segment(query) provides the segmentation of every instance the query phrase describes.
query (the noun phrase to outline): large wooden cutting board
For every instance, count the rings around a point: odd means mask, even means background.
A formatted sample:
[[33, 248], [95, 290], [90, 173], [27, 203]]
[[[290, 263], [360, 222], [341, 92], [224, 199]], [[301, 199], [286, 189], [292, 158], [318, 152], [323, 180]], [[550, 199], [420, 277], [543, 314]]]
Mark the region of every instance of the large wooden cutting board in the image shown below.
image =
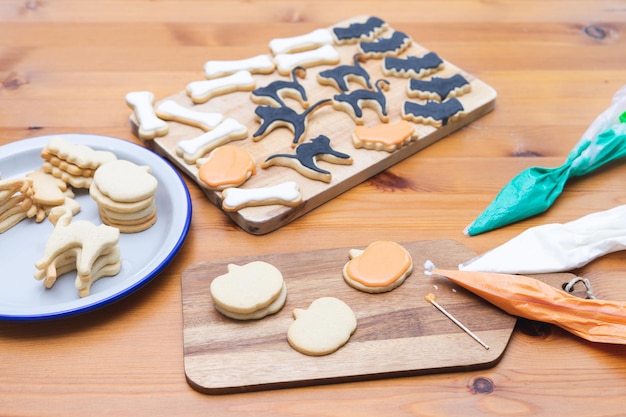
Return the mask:
[[[362, 149], [356, 149], [352, 143], [352, 134], [356, 124], [348, 114], [326, 106], [313, 113], [308, 119], [308, 127], [305, 142], [321, 134], [330, 138], [333, 149], [351, 156], [354, 161], [352, 165], [336, 165], [322, 161], [317, 164], [332, 173], [332, 181], [328, 183], [307, 178], [290, 168], [274, 166], [263, 169], [259, 166], [267, 157], [279, 153], [295, 153], [292, 147], [293, 133], [285, 128], [278, 128], [260, 141], [252, 141], [252, 135], [260, 125], [254, 114], [256, 106], [250, 98], [250, 92], [237, 92], [215, 97], [202, 104], [194, 104], [182, 85], [180, 92], [156, 102], [155, 106], [168, 99], [195, 110], [221, 113], [225, 117], [234, 118], [248, 127], [248, 139], [231, 142], [231, 144], [245, 148], [254, 158], [258, 173], [240, 187], [245, 188], [264, 187], [287, 181], [298, 182], [303, 202], [295, 207], [276, 205], [244, 208], [236, 212], [225, 212], [233, 221], [246, 231], [253, 234], [264, 234], [275, 230], [404, 159], [412, 155], [489, 112], [495, 107], [496, 91], [488, 85], [440, 56], [444, 63], [444, 68], [431, 76], [446, 77], [461, 73], [471, 84], [471, 92], [459, 97], [464, 109], [464, 116], [440, 127], [415, 122], [415, 141], [393, 152]], [[175, 153], [178, 141], [195, 137], [205, 132], [200, 129], [175, 122], [169, 122], [169, 133], [165, 136], [144, 142], [153, 149], [166, 157], [201, 187], [211, 202], [222, 208], [222, 193], [208, 190], [198, 176], [198, 167], [187, 163]], [[369, 72], [372, 83], [382, 78], [390, 82], [390, 89], [385, 93], [389, 109], [389, 124], [401, 121], [401, 110], [406, 100], [424, 103], [424, 100], [407, 97], [408, 78], [384, 77], [382, 73], [382, 59], [370, 59], [361, 64]], [[320, 65], [308, 69], [306, 78], [300, 81], [306, 90], [311, 104], [339, 93], [335, 88], [318, 84], [317, 73], [336, 65]], [[341, 57], [340, 65], [351, 65], [357, 49], [357, 44], [345, 45], [334, 45]], [[278, 79], [290, 79], [275, 72], [268, 75], [253, 74], [257, 87], [265, 86]], [[399, 56], [415, 56], [420, 57], [430, 51], [413, 40], [411, 46]], [[372, 127], [381, 123], [377, 114], [369, 108], [364, 108], [364, 126]], [[334, 26], [345, 27], [351, 23], [365, 21], [368, 17], [364, 16], [338, 23]], [[301, 112], [302, 108], [295, 100], [287, 99], [289, 106]], [[379, 36], [388, 38], [394, 30], [389, 28]], [[200, 68], [197, 79], [188, 82], [204, 80], [204, 72]], [[135, 119], [131, 115], [131, 125], [137, 135], [137, 128]], [[350, 85], [351, 90], [363, 88], [353, 81]], [[207, 60], [220, 60], [222, 57], [207, 57]], [[258, 51], [259, 54], [271, 53], [267, 50]], [[293, 33], [293, 37], [305, 34]]]
[[[348, 260], [348, 248], [343, 248], [204, 261], [190, 265], [182, 274], [182, 298], [184, 325], [184, 369], [189, 384], [200, 392], [218, 394], [439, 372], [485, 368], [494, 365], [502, 356], [512, 333], [516, 319], [442, 278], [424, 275], [422, 266], [427, 259], [441, 268], [452, 268], [476, 255], [459, 242], [448, 240], [402, 242], [412, 256], [415, 271], [400, 287], [388, 293], [367, 294], [351, 288], [342, 280], [342, 268]], [[268, 261], [281, 271], [288, 287], [288, 297], [282, 311], [261, 320], [245, 322], [229, 319], [217, 312], [210, 297], [210, 284], [213, 278], [226, 273], [227, 264], [243, 265], [254, 260]], [[292, 312], [295, 308], [307, 308], [312, 301], [322, 296], [334, 296], [346, 302], [357, 315], [357, 329], [347, 344], [332, 354], [320, 357], [307, 356], [291, 348], [286, 337], [287, 329], [293, 321]], [[435, 294], [439, 303], [483, 340], [490, 348], [486, 349], [465, 333], [423, 298], [429, 293]], [[573, 278], [572, 274], [549, 274], [539, 276], [543, 281], [559, 286]]]

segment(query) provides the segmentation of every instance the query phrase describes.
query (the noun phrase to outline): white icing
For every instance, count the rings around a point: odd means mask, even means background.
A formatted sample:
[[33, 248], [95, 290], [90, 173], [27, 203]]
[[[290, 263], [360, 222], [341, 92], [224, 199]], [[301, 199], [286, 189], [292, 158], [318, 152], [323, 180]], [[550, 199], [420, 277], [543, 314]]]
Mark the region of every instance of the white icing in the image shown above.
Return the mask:
[[207, 131], [213, 129], [222, 121], [224, 117], [221, 113], [211, 112], [202, 112], [193, 110], [185, 107], [172, 100], [166, 100], [159, 104], [156, 109], [156, 112], [159, 117], [166, 120], [175, 120], [187, 124], [197, 126]]
[[253, 203], [258, 204], [264, 202], [268, 202], [268, 204], [279, 204], [279, 202], [292, 203], [298, 202], [301, 198], [297, 182], [289, 181], [272, 186], [257, 188], [229, 188], [223, 191], [223, 207], [241, 207]]
[[459, 270], [516, 274], [548, 273], [570, 271], [580, 267], [605, 254], [626, 249], [626, 205], [622, 205], [609, 210], [590, 214], [568, 223], [560, 224], [548, 224], [530, 228], [509, 241], [458, 266]]
[[305, 66], [317, 63], [321, 65], [324, 64], [330, 64], [338, 62], [340, 58], [338, 51], [331, 45], [324, 45], [316, 49], [292, 54], [280, 54], [275, 56], [275, 58], [279, 72], [283, 73], [287, 73], [297, 66]]
[[269, 73], [275, 69], [275, 63], [269, 55], [265, 54], [239, 60], [215, 60], [207, 61], [204, 65], [205, 76], [210, 79], [233, 73], [239, 71], [246, 70], [252, 73], [256, 72]]
[[249, 88], [250, 86], [254, 86], [255, 82], [250, 72], [246, 70], [242, 70], [230, 75], [220, 78], [208, 80], [196, 81], [189, 83], [186, 88], [189, 95], [194, 102], [203, 102], [208, 100], [211, 96], [229, 91], [235, 91], [244, 88]]
[[314, 48], [323, 45], [333, 43], [333, 38], [330, 31], [327, 29], [317, 29], [307, 34], [286, 38], [277, 38], [270, 41], [269, 47], [273, 54], [275, 55], [292, 52], [296, 50], [302, 50]]
[[127, 93], [125, 97], [127, 103], [134, 111], [137, 121], [139, 129], [139, 133], [142, 138], [153, 138], [156, 136], [162, 136], [168, 133], [168, 124], [157, 117], [153, 106], [154, 96], [150, 91], [137, 91], [128, 93]]
[[193, 164], [202, 156], [214, 148], [222, 144], [230, 138], [234, 138], [243, 139], [247, 134], [247, 127], [236, 120], [231, 118], [228, 118], [223, 121], [214, 129], [210, 131], [192, 139], [180, 141], [177, 146], [177, 151], [185, 160], [188, 164]]

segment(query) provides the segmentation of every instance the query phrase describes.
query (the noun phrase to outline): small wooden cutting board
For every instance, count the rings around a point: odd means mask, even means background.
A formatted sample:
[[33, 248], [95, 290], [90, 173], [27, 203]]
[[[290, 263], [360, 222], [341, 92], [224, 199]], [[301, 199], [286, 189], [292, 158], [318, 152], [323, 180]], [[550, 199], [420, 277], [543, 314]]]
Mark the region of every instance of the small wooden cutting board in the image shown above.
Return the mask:
[[[414, 270], [401, 286], [389, 293], [367, 294], [356, 290], [346, 284], [342, 277], [342, 268], [348, 260], [348, 248], [341, 248], [202, 261], [189, 266], [182, 275], [182, 297], [184, 328], [184, 366], [188, 383], [198, 391], [211, 394], [230, 393], [450, 371], [486, 368], [496, 364], [504, 352], [516, 322], [515, 318], [441, 277], [423, 274], [424, 261], [430, 260], [439, 268], [456, 269], [458, 265], [476, 255], [459, 242], [451, 240], [401, 242], [413, 258]], [[213, 278], [225, 274], [228, 263], [242, 265], [258, 260], [270, 263], [281, 271], [288, 288], [287, 300], [282, 310], [264, 319], [244, 322], [227, 318], [216, 311], [210, 296], [210, 284]], [[293, 321], [292, 313], [295, 308], [307, 308], [315, 298], [333, 296], [347, 303], [357, 315], [357, 329], [346, 345], [330, 355], [318, 357], [304, 355], [292, 349], [287, 340], [287, 329]], [[486, 350], [423, 298], [429, 293], [435, 294], [440, 305], [481, 338], [490, 347]], [[562, 273], [536, 276], [542, 280], [556, 286], [569, 281], [574, 275]]]

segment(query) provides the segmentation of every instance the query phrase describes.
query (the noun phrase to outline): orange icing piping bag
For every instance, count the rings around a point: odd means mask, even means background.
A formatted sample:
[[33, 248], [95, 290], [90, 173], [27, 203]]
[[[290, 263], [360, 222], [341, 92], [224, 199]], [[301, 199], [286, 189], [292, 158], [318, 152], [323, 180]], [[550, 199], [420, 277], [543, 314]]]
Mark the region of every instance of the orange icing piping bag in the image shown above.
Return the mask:
[[428, 261], [425, 263], [426, 275], [442, 275], [462, 287], [512, 315], [556, 325], [573, 334], [593, 342], [620, 344], [626, 344], [626, 303], [603, 300], [579, 298], [531, 277], [519, 275], [438, 269]]

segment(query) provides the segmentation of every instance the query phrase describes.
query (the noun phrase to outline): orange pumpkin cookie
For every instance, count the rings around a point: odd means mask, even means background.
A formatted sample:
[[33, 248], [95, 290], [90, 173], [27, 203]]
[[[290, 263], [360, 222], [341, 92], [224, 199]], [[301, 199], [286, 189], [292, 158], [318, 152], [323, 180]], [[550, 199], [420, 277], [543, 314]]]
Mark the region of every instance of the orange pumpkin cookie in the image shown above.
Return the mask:
[[254, 161], [250, 154], [243, 148], [231, 145], [225, 145], [219, 147], [212, 151], [208, 157], [198, 160], [197, 164], [199, 169], [198, 174], [199, 179], [211, 190], [222, 190], [226, 188], [235, 187], [239, 186], [256, 173], [256, 169]]
[[411, 256], [405, 248], [397, 243], [389, 241], [378, 241], [371, 244], [364, 250], [350, 249], [349, 254], [350, 260], [343, 268], [344, 281], [354, 288], [364, 292], [375, 293], [388, 292], [400, 286], [413, 270], [413, 264]]
[[373, 127], [359, 126], [355, 127], [352, 138], [355, 148], [363, 148], [371, 150], [382, 150], [390, 153], [411, 142], [417, 138], [414, 127], [408, 121], [402, 121], [392, 124], [383, 123]]

